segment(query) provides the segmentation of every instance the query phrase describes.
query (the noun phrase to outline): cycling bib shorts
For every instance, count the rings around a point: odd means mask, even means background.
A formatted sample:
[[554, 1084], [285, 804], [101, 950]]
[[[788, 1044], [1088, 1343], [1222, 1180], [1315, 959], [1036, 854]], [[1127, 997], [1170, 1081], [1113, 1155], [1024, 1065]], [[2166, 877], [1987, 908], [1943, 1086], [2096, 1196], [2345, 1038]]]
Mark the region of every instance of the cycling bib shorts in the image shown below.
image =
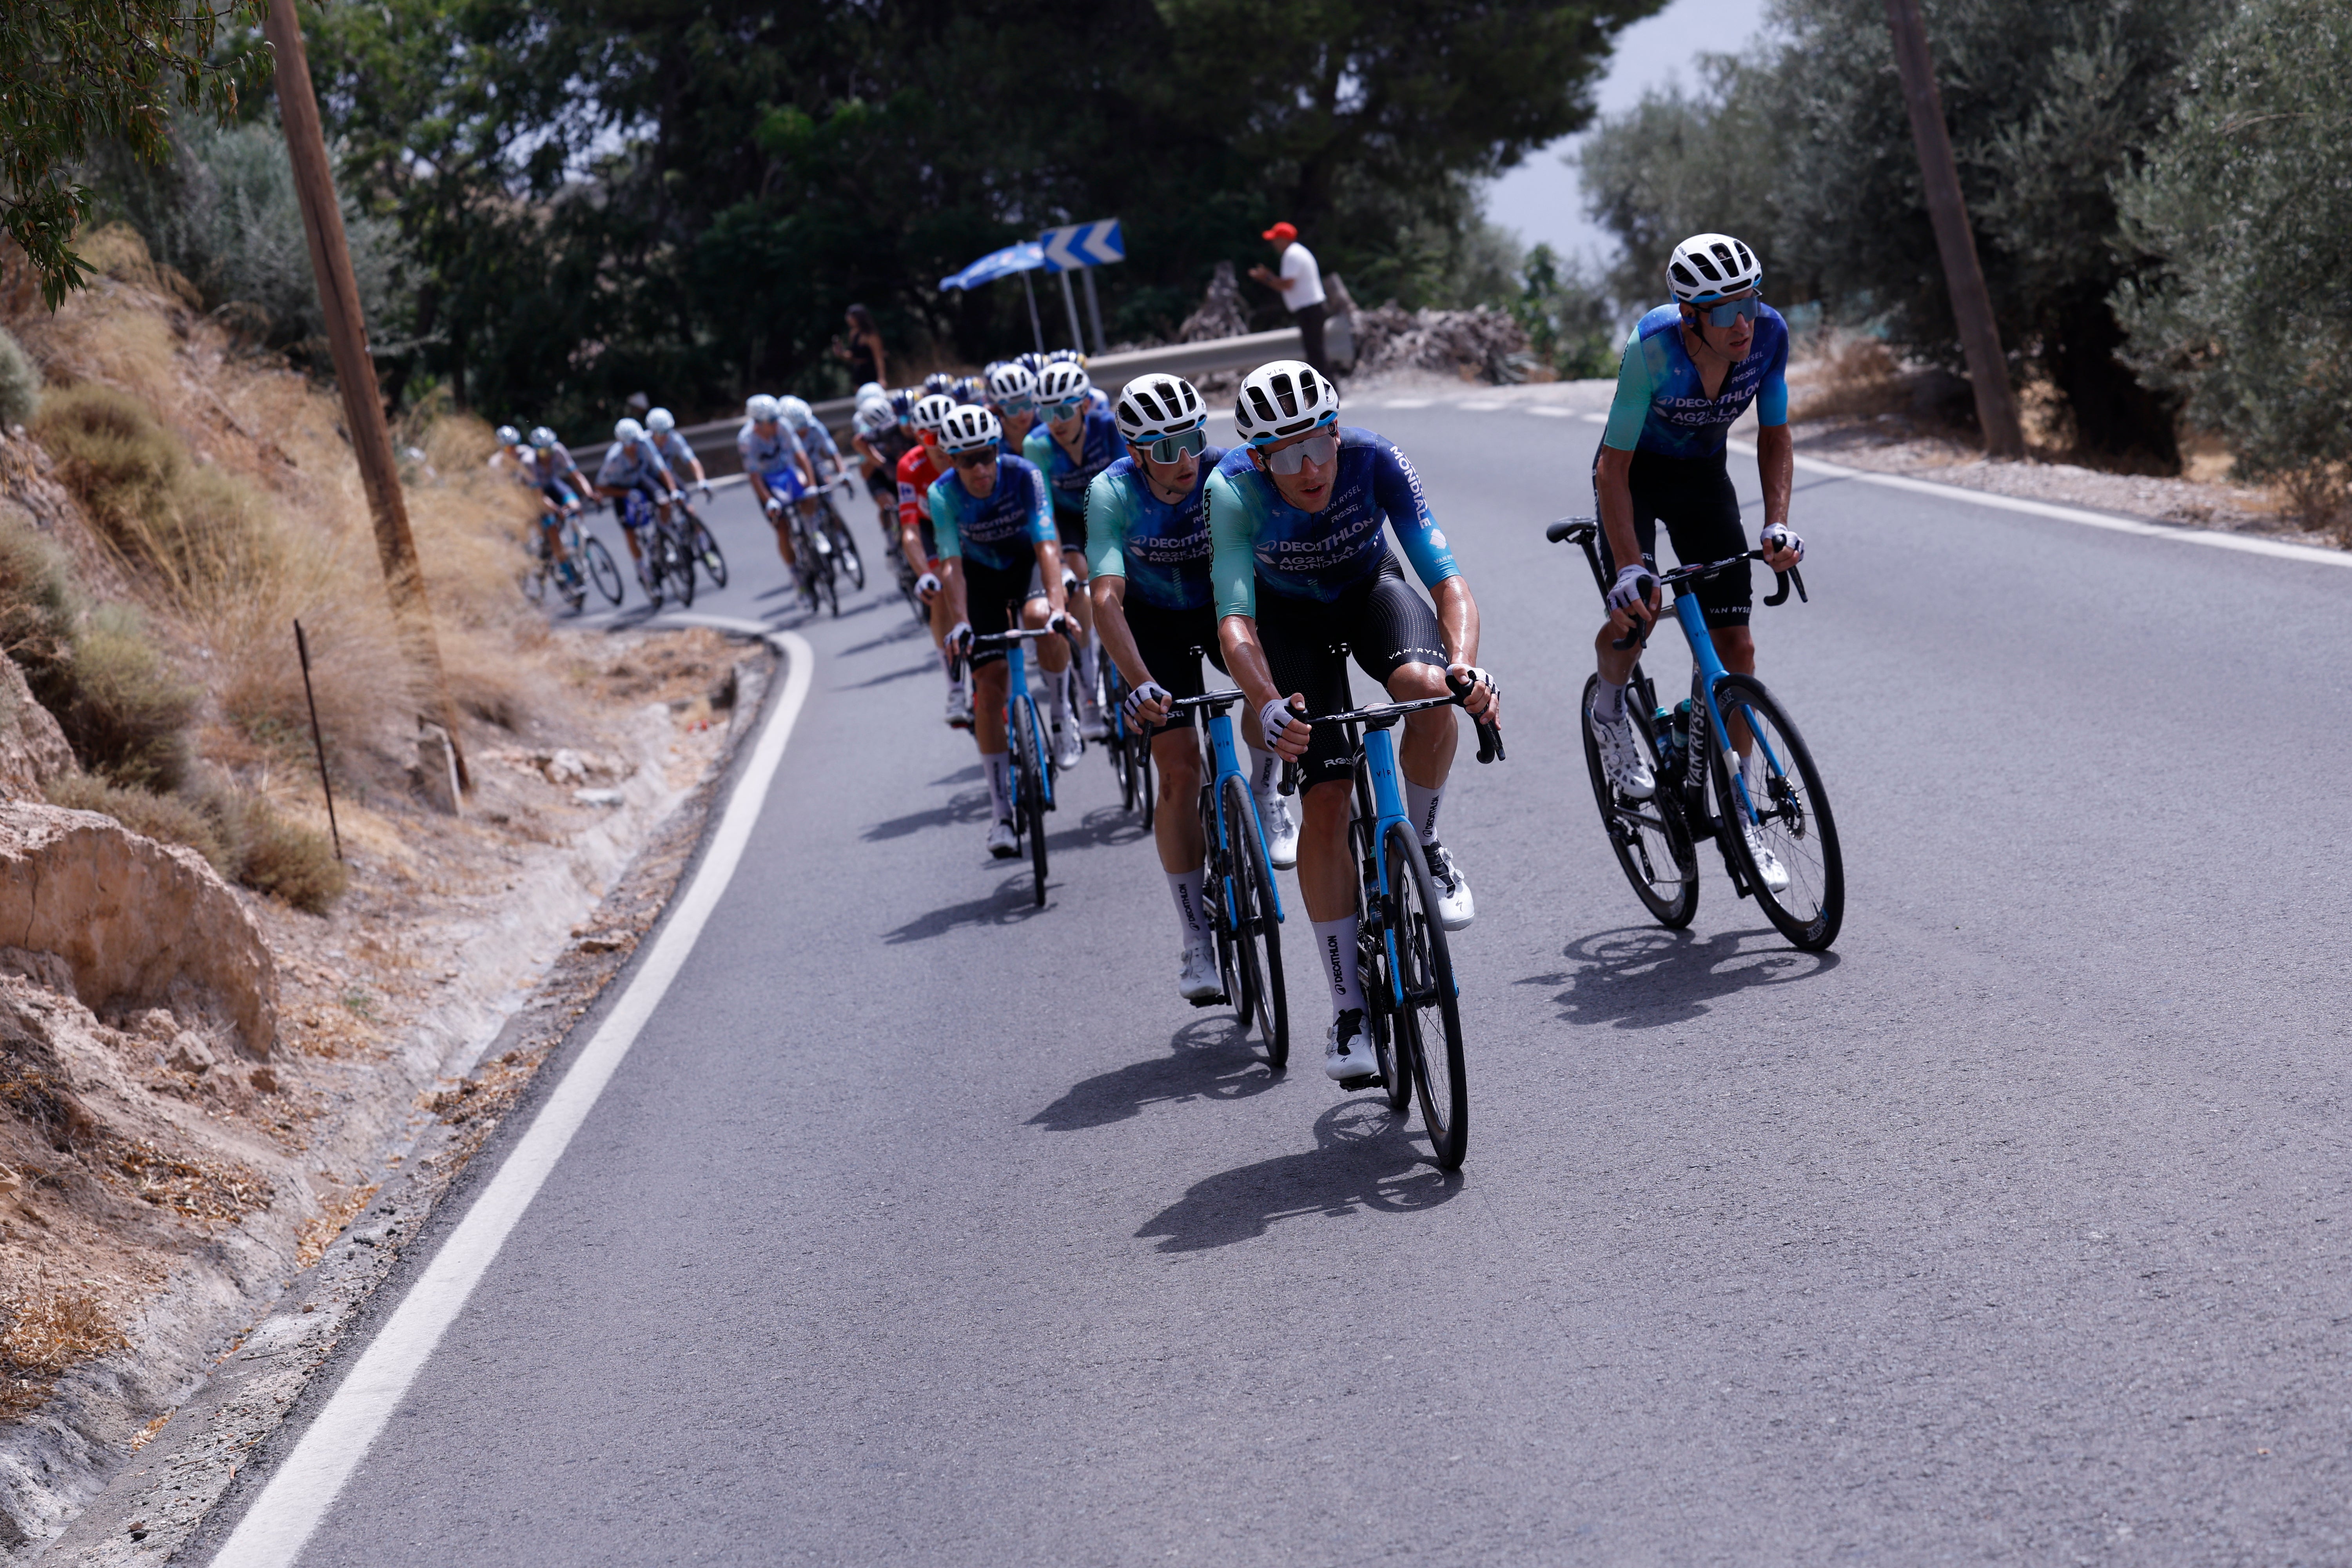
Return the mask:
[[[1127, 625], [1150, 678], [1179, 699], [1201, 696], [1206, 689], [1202, 670], [1203, 654], [1222, 673], [1226, 668], [1218, 639], [1215, 614], [1207, 604], [1185, 609], [1168, 609], [1129, 595], [1121, 605]], [[1172, 714], [1169, 722], [1149, 728], [1152, 736], [1170, 730], [1192, 728], [1195, 718], [1193, 710]]]
[[[1017, 607], [1032, 600], [1047, 596], [1035, 559], [1008, 567], [991, 566], [968, 557], [962, 562], [968, 618], [975, 636], [999, 635], [1014, 628]], [[974, 669], [1005, 659], [1005, 651], [1000, 648], [976, 650], [970, 661]]]
[[797, 503], [809, 493], [797, 468], [788, 466], [762, 474], [762, 481], [772, 495], [789, 503]]
[[[1256, 596], [1256, 632], [1276, 689], [1304, 696], [1307, 715], [1344, 710], [1354, 705], [1346, 668], [1349, 657], [1383, 689], [1394, 671], [1411, 663], [1445, 668], [1442, 634], [1433, 610], [1407, 583], [1400, 562], [1385, 554], [1376, 570], [1328, 600], [1296, 597], [1261, 588]], [[1339, 726], [1316, 726], [1301, 764], [1303, 786], [1352, 778], [1352, 751]]]
[[[1664, 523], [1678, 563], [1692, 564], [1743, 554], [1748, 548], [1737, 489], [1727, 471], [1726, 449], [1718, 448], [1712, 455], [1681, 459], [1639, 449], [1633, 453], [1630, 478], [1636, 538], [1645, 563], [1654, 570], [1657, 525]], [[1750, 621], [1753, 599], [1750, 563], [1699, 581], [1694, 587], [1709, 627], [1746, 626]], [[1617, 569], [1604, 530], [1600, 543], [1604, 573], [1613, 581]]]

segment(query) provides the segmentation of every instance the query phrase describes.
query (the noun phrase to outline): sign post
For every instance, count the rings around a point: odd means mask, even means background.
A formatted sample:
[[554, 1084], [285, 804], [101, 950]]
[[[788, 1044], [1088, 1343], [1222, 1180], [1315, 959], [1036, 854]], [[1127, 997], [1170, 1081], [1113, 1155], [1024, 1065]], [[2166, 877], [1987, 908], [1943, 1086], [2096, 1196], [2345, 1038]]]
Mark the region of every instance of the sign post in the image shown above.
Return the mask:
[[1091, 271], [1094, 267], [1125, 259], [1126, 251], [1120, 222], [1116, 218], [1049, 229], [1039, 237], [1045, 268], [1061, 275], [1074, 339], [1083, 347], [1075, 300], [1069, 289], [1068, 275], [1072, 270], [1083, 272], [1097, 353], [1107, 353], [1097, 293]]

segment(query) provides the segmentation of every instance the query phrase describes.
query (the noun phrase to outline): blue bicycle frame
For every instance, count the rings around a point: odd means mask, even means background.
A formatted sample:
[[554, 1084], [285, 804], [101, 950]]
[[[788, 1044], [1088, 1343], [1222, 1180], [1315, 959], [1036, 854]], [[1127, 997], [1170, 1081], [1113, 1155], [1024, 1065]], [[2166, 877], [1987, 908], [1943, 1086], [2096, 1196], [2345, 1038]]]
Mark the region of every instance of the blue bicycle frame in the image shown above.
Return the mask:
[[[1192, 702], [1202, 706], [1203, 727], [1212, 763], [1208, 786], [1216, 815], [1216, 826], [1221, 836], [1227, 830], [1224, 782], [1229, 778], [1241, 778], [1250, 800], [1250, 826], [1257, 839], [1261, 854], [1265, 851], [1265, 827], [1249, 776], [1240, 761], [1240, 749], [1226, 703], [1242, 699], [1241, 692], [1206, 694], [1211, 699], [1223, 699], [1211, 707], [1195, 698]], [[1223, 892], [1228, 922], [1237, 924], [1241, 918], [1230, 880]], [[1270, 879], [1266, 887], [1277, 924], [1285, 921], [1278, 884]]]
[[1046, 808], [1054, 808], [1054, 768], [1045, 744], [1035, 701], [1029, 689], [1024, 644], [1015, 640], [1005, 648], [1007, 669], [1006, 721], [1008, 731], [1020, 720], [1017, 715], [1025, 712], [1025, 726], [1029, 738], [1029, 755], [1034, 760]]

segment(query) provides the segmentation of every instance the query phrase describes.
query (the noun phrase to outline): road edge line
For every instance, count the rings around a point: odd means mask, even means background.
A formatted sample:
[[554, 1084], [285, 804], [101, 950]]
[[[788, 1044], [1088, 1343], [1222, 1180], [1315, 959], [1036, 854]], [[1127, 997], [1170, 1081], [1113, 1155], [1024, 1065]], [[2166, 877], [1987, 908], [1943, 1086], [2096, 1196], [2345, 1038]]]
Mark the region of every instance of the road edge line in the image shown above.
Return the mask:
[[214, 1568], [290, 1568], [562, 1155], [684, 964], [740, 864], [813, 683], [814, 648], [799, 635], [710, 616], [697, 621], [755, 633], [774, 645], [787, 661], [785, 683], [685, 894], [676, 900], [643, 965], [470, 1206], [212, 1559]]

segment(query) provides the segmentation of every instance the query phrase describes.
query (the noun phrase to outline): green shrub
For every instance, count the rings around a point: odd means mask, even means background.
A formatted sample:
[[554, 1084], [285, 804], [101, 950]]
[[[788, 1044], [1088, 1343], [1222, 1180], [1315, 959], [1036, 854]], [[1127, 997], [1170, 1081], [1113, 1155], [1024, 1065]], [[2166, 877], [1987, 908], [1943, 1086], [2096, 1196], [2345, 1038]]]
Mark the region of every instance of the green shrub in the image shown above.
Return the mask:
[[18, 514], [0, 514], [0, 648], [25, 668], [37, 697], [54, 710], [63, 691], [68, 688], [71, 646], [83, 607], [65, 552]]
[[54, 393], [45, 399], [34, 431], [58, 465], [60, 478], [80, 500], [110, 542], [134, 559], [148, 557], [147, 540], [157, 521], [170, 512], [184, 464], [180, 445], [136, 398], [109, 387], [87, 383]]
[[161, 795], [87, 774], [56, 781], [46, 791], [50, 804], [109, 815], [130, 830], [162, 842], [194, 848], [225, 878], [312, 914], [325, 914], [347, 888], [348, 875], [327, 837], [277, 816], [265, 800], [216, 780], [193, 782], [183, 795]]
[[184, 800], [118, 785], [94, 774], [79, 774], [53, 781], [45, 791], [50, 805], [99, 813], [112, 817], [131, 831], [163, 843], [183, 846], [197, 850], [226, 878], [233, 868], [211, 821], [199, 808]]
[[130, 606], [110, 604], [99, 606], [77, 631], [70, 661], [70, 696], [52, 709], [82, 765], [120, 784], [164, 793], [177, 787], [186, 777], [189, 755], [185, 731], [195, 712], [199, 693], [177, 677], [150, 637], [140, 616]]
[[40, 406], [41, 374], [14, 336], [0, 329], [0, 427], [31, 424]]

